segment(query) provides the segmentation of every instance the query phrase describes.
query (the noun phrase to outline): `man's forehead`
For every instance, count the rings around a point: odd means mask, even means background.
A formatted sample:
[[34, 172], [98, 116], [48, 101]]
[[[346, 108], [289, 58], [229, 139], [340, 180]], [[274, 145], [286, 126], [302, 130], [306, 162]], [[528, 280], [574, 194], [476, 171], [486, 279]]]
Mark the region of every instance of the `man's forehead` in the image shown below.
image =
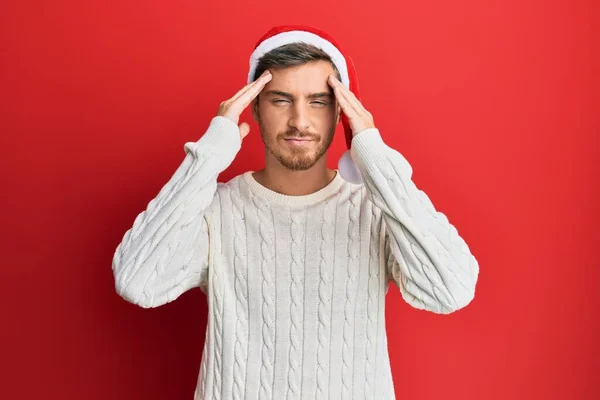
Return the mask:
[[307, 96], [325, 93], [333, 93], [331, 86], [328, 83], [328, 76], [334, 71], [322, 71], [292, 68], [284, 70], [272, 72], [273, 78], [264, 88], [263, 92], [273, 94], [280, 94], [285, 93], [292, 94], [296, 96], [300, 95]]
[[326, 85], [327, 77], [334, 72], [333, 68], [330, 63], [318, 61], [320, 62], [312, 62], [300, 65], [281, 68], [269, 69], [273, 76], [272, 82], [282, 80], [295, 82], [314, 81], [323, 81]]

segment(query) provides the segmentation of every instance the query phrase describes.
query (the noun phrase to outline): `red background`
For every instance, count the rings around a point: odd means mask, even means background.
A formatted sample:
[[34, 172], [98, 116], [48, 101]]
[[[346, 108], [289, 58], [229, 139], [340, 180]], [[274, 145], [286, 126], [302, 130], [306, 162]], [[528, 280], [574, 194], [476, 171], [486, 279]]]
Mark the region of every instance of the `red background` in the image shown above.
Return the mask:
[[[599, 4], [593, 1], [496, 0], [329, 2], [231, 1], [209, 4], [198, 1], [2, 1], [0, 7], [1, 50], [0, 79], [2, 202], [1, 332], [0, 399], [192, 399], [199, 367], [206, 320], [206, 297], [197, 289], [163, 307], [144, 311], [115, 295], [111, 267], [112, 255], [122, 236], [182, 161], [184, 142], [199, 139], [220, 104], [244, 85], [249, 55], [256, 40], [272, 26], [287, 23], [312, 24], [330, 32], [355, 59], [365, 106], [372, 112], [386, 142], [403, 153], [414, 167], [414, 181], [456, 225], [480, 263], [481, 271], [475, 301], [460, 312], [445, 317], [415, 310], [404, 303], [394, 285], [389, 293], [387, 315], [393, 371], [398, 399], [599, 399], [599, 296], [595, 293], [600, 279], [597, 262], [599, 111], [598, 49], [592, 26]], [[263, 148], [255, 123], [238, 158], [219, 180], [263, 166]], [[333, 168], [344, 146], [340, 129], [328, 160]]]

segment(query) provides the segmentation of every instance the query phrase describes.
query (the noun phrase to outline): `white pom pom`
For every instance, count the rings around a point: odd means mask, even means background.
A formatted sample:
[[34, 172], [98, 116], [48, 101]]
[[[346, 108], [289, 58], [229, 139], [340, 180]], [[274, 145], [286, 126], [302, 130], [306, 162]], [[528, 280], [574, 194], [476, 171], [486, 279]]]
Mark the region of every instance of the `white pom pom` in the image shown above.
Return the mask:
[[338, 166], [341, 177], [345, 180], [351, 183], [356, 184], [362, 184], [363, 180], [360, 171], [358, 167], [354, 162], [352, 158], [350, 150], [346, 150], [343, 154], [339, 161]]

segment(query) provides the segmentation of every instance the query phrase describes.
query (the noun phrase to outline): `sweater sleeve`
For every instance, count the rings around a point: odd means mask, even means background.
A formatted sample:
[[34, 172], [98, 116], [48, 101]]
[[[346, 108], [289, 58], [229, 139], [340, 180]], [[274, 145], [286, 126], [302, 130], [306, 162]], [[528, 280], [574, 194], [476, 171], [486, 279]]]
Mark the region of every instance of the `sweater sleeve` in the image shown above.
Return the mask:
[[217, 179], [219, 174], [231, 164], [241, 147], [239, 128], [234, 122], [224, 117], [218, 116], [212, 119], [206, 132], [197, 142], [189, 142], [184, 145], [185, 158], [154, 199], [148, 203], [147, 208], [136, 217], [132, 226], [124, 235], [114, 254], [112, 266], [117, 293], [126, 300], [145, 308], [157, 307], [172, 301], [191, 288], [204, 285], [207, 274], [209, 255], [209, 231], [206, 217], [218, 186]]
[[385, 227], [385, 256], [388, 275], [400, 289], [403, 299], [413, 307], [441, 314], [447, 314], [462, 308], [471, 302], [474, 297], [479, 271], [478, 263], [465, 242], [444, 214], [436, 210], [427, 195], [416, 187], [412, 179], [412, 168], [402, 154], [385, 144], [377, 128], [372, 128], [361, 132], [352, 139], [352, 157], [360, 170], [369, 196], [373, 203], [382, 210], [382, 216]]

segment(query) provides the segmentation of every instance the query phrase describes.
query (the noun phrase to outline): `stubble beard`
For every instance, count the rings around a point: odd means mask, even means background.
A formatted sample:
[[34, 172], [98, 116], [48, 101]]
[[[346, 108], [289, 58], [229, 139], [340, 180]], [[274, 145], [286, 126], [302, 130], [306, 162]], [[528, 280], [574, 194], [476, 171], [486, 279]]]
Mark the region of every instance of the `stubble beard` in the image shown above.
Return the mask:
[[[267, 135], [264, 125], [259, 121], [258, 124], [261, 132], [261, 136], [267, 150], [286, 168], [293, 171], [302, 171], [310, 169], [327, 151], [333, 140], [333, 136], [335, 132], [335, 125], [331, 126], [324, 139], [321, 135], [308, 132], [299, 132], [293, 129], [279, 133], [274, 138]], [[310, 137], [315, 141], [317, 146], [316, 151], [311, 149], [309, 150], [301, 147], [284, 149], [284, 137]]]

